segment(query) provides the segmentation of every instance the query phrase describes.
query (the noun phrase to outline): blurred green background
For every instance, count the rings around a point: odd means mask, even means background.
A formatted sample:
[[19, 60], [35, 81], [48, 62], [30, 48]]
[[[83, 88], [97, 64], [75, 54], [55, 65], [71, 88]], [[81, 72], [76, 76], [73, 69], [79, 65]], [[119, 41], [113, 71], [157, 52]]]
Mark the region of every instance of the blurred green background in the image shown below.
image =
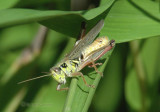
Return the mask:
[[[160, 19], [159, 0], [103, 0], [99, 1], [95, 0], [82, 0], [81, 2], [77, 0], [20, 0], [0, 0], [0, 112], [81, 112], [160, 112], [160, 47]], [[106, 24], [100, 33], [100, 36], [108, 35], [110, 39], [116, 39], [116, 46], [111, 52], [99, 59], [105, 64], [98, 69], [104, 72], [104, 77], [100, 79], [98, 75], [94, 73], [93, 69], [86, 67], [84, 71], [85, 74], [89, 74], [90, 78], [86, 75], [87, 82], [96, 84], [96, 90], [86, 88], [82, 81], [79, 77], [77, 82], [72, 81], [76, 87], [75, 92], [72, 86], [71, 89], [73, 92], [63, 91], [56, 91], [57, 82], [50, 77], [47, 77], [22, 84], [17, 84], [18, 82], [43, 75], [53, 66], [65, 56], [72, 48], [80, 30], [80, 25], [82, 21], [87, 21], [87, 31], [103, 18]], [[67, 79], [67, 83], [65, 87], [70, 86], [71, 79]], [[83, 11], [74, 11], [76, 10], [85, 10]], [[95, 83], [99, 78], [100, 80]]]

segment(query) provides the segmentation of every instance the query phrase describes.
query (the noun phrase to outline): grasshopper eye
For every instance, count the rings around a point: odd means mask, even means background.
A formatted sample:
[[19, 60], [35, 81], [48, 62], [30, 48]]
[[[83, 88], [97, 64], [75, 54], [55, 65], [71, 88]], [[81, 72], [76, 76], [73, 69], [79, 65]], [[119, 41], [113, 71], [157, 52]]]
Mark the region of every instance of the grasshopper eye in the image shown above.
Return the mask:
[[55, 72], [58, 72], [58, 69], [54, 69]]
[[61, 68], [59, 67], [53, 69], [54, 72], [59, 74], [61, 72]]
[[98, 41], [101, 43], [102, 43], [102, 40]]
[[55, 73], [53, 74], [57, 73], [57, 74], [61, 72], [61, 68], [59, 67], [55, 67], [57, 68], [52, 68], [50, 69], [51, 73]]

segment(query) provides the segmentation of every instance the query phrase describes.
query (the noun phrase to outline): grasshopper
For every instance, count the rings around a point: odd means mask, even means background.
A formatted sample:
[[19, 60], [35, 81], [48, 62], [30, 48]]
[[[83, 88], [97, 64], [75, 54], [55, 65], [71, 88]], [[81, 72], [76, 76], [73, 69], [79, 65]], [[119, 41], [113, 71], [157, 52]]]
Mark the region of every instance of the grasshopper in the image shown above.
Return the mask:
[[86, 81], [83, 75], [80, 71], [81, 70], [86, 66], [94, 67], [95, 71], [102, 76], [103, 76], [103, 73], [99, 72], [96, 66], [97, 65], [101, 65], [101, 63], [95, 63], [95, 61], [96, 61], [115, 46], [115, 41], [113, 40], [109, 40], [109, 38], [105, 36], [104, 37], [100, 37], [95, 40], [94, 40], [104, 25], [104, 20], [100, 20], [85, 36], [85, 25], [86, 24], [82, 23], [80, 36], [78, 37], [81, 38], [77, 41], [76, 41], [75, 45], [69, 54], [66, 55], [62, 61], [61, 61], [50, 69], [49, 75], [46, 75], [38, 77], [20, 82], [21, 83], [39, 78], [51, 75], [58, 83], [56, 90], [60, 91], [61, 90], [66, 90], [69, 88], [61, 88], [61, 85], [66, 83], [66, 78], [69, 77], [74, 77], [81, 76], [86, 86], [94, 88], [94, 85], [89, 85]]

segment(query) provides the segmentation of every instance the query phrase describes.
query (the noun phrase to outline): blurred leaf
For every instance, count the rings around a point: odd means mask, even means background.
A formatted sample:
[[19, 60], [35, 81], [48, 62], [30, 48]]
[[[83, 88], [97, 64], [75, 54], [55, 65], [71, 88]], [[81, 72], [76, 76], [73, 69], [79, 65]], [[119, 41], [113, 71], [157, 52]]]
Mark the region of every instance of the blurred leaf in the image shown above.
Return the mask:
[[[37, 24], [30, 24], [28, 25], [24, 25], [8, 28], [1, 30], [0, 39], [0, 60], [2, 60], [0, 64], [0, 83], [0, 102], [4, 102], [2, 103], [0, 103], [1, 111], [8, 105], [12, 105], [11, 108], [7, 108], [7, 110], [14, 109], [15, 106], [13, 105], [17, 105], [17, 104], [23, 95], [25, 95], [24, 89], [23, 89], [18, 92], [19, 88], [17, 85], [18, 79], [16, 76], [17, 80], [15, 80], [14, 74], [6, 74], [9, 73], [9, 69], [19, 54], [22, 49], [26, 47], [31, 41], [32, 38], [29, 37], [35, 36], [34, 35], [37, 28]], [[4, 85], [1, 84], [4, 81], [3, 78], [6, 77], [10, 76], [11, 75], [13, 80], [10, 80]], [[12, 99], [15, 94], [15, 101], [14, 99], [12, 103]], [[25, 75], [20, 75], [23, 77], [25, 77]], [[24, 72], [27, 73], [27, 71]], [[16, 93], [17, 91], [17, 95]], [[6, 94], [7, 92], [7, 96]]]
[[[64, 104], [67, 92], [64, 91], [64, 92], [59, 92], [59, 91], [56, 91], [56, 86], [57, 85], [54, 80], [51, 80], [51, 83], [48, 84], [46, 85], [43, 85], [43, 87], [40, 89], [40, 91], [36, 94], [35, 100], [31, 102], [23, 101], [21, 103], [26, 104], [26, 105], [24, 105], [24, 107], [22, 106], [23, 109], [26, 106], [27, 107], [27, 111], [26, 112], [33, 112], [34, 111], [34, 112], [44, 112], [47, 111], [50, 112], [50, 111], [61, 112]], [[27, 103], [28, 105], [31, 105], [27, 107]]]
[[[25, 66], [15, 74], [14, 75], [7, 83], [7, 84], [0, 88], [1, 92], [0, 97], [0, 101], [4, 103], [2, 104], [0, 104], [1, 110], [6, 110], [13, 109], [19, 111], [23, 111], [29, 109], [29, 111], [33, 109], [33, 110], [37, 110], [41, 109], [42, 110], [46, 108], [50, 109], [51, 108], [52, 110], [55, 104], [56, 103], [58, 104], [58, 100], [57, 102], [54, 103], [53, 102], [55, 99], [55, 98], [59, 99], [59, 105], [61, 105], [61, 107], [56, 106], [56, 107], [58, 110], [62, 109], [63, 104], [64, 100], [65, 94], [62, 93], [61, 95], [59, 92], [60, 97], [58, 98], [54, 92], [56, 91], [56, 87], [52, 88], [53, 92], [52, 90], [51, 92], [51, 84], [55, 83], [55, 87], [56, 85], [56, 82], [50, 77], [47, 78], [52, 79], [53, 83], [48, 84], [52, 81], [50, 80], [45, 80], [45, 78], [41, 80], [37, 80], [23, 84], [19, 85], [17, 85], [17, 82], [30, 78], [37, 77], [32, 75], [34, 74], [38, 74], [36, 75], [39, 76], [40, 72], [49, 70], [49, 67], [53, 66], [53, 62], [55, 63], [58, 56], [59, 58], [59, 53], [61, 52], [60, 48], [64, 45], [61, 45], [61, 44], [65, 39], [62, 35], [58, 34], [55, 32], [51, 32], [45, 46], [43, 54], [38, 60], [40, 61], [38, 63], [37, 60], [33, 60], [33, 62]], [[49, 96], [48, 91], [49, 91], [51, 97], [53, 94], [53, 101]], [[44, 97], [47, 96], [46, 101], [44, 101]], [[4, 92], [8, 92], [7, 96], [5, 95], [6, 93]], [[51, 37], [55, 36], [57, 37], [53, 38]], [[12, 103], [14, 102], [20, 102], [18, 103]], [[21, 92], [22, 90], [26, 92]], [[49, 87], [47, 88], [46, 89], [46, 86]], [[61, 47], [58, 47], [58, 46], [62, 46]], [[47, 86], [49, 84], [50, 86]], [[19, 97], [18, 98], [18, 99], [15, 98]], [[38, 98], [38, 99], [35, 98], [39, 97]], [[48, 89], [47, 91], [45, 90]], [[24, 88], [25, 86], [25, 90]], [[5, 98], [5, 102], [4, 100]]]
[[17, 48], [24, 48], [24, 46], [28, 46], [26, 45], [30, 44], [31, 40], [35, 36], [35, 32], [36, 32], [38, 28], [38, 24], [34, 25], [36, 24], [30, 24], [28, 25], [21, 25], [8, 28], [2, 30], [0, 34], [0, 51], [6, 52], [10, 50], [13, 50]]
[[[157, 65], [159, 62], [159, 60], [157, 60], [157, 57], [159, 57], [159, 52], [158, 52], [160, 47], [159, 44], [159, 38], [151, 38], [153, 39], [148, 39], [144, 41], [143, 45], [141, 48], [141, 53], [140, 53], [142, 61], [144, 65], [146, 73], [145, 75], [146, 75], [147, 88], [146, 93], [147, 91], [147, 96], [145, 100], [146, 101], [147, 109], [155, 110], [154, 109], [156, 108], [152, 108], [150, 107], [154, 107], [153, 104], [155, 105], [156, 98], [158, 97], [157, 90], [158, 92], [158, 85], [159, 75], [158, 77], [159, 71], [156, 70], [157, 66]], [[141, 100], [141, 96], [139, 84], [138, 79], [137, 79], [135, 70], [132, 68], [130, 70], [125, 83], [125, 90], [127, 102], [128, 102], [132, 109], [139, 111], [141, 110], [142, 106]], [[156, 104], [158, 105], [157, 102]], [[130, 59], [131, 61], [131, 58]]]
[[160, 73], [160, 68], [159, 70], [160, 62], [159, 58], [160, 56], [160, 51], [159, 53], [160, 45], [160, 37], [155, 37], [157, 38], [148, 39], [144, 44], [144, 48], [142, 50], [142, 55], [143, 59], [142, 57], [144, 63], [146, 72], [147, 74], [147, 79], [146, 77], [148, 85], [147, 85], [148, 87], [147, 91], [148, 93], [149, 101], [148, 103], [149, 111], [153, 111], [158, 112], [160, 111], [160, 109], [156, 108], [160, 106], [160, 104], [156, 102], [159, 102], [159, 95], [158, 91], [159, 89], [160, 75], [159, 77]]
[[52, 10], [50, 9], [55, 10], [70, 10], [70, 0], [22, 0], [18, 2], [14, 7], [18, 8], [16, 7], [21, 8], [27, 8], [41, 10]]
[[15, 5], [17, 5], [15, 4], [19, 2], [19, 0], [0, 0], [0, 10], [3, 9], [5, 9], [13, 7]]
[[132, 69], [132, 71], [131, 69], [126, 79], [125, 84], [125, 94], [126, 94], [125, 96], [128, 103], [131, 107], [132, 108], [136, 110], [141, 110], [142, 105], [141, 104], [141, 97], [139, 83], [137, 79], [135, 70]]
[[[1, 30], [0, 37], [0, 61], [1, 59], [0, 68], [0, 76], [3, 76], [4, 74], [7, 70], [12, 64], [18, 55], [21, 50], [27, 46], [28, 46], [31, 41], [31, 40], [34, 36], [37, 29], [37, 24], [31, 24], [27, 25], [22, 25], [8, 28]], [[1, 78], [2, 80], [2, 77]]]
[[32, 5], [36, 6], [36, 5], [48, 3], [52, 1], [56, 1], [54, 0], [40, 0], [36, 1], [30, 0], [20, 0], [16, 6], [17, 7], [21, 7], [32, 6]]

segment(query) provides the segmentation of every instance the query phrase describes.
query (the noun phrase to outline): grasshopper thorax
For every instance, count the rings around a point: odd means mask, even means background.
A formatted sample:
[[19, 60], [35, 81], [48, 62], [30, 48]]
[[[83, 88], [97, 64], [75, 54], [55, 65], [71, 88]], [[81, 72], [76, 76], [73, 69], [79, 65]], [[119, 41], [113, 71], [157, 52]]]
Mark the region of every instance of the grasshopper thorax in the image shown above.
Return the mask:
[[54, 67], [50, 69], [50, 73], [51, 71], [52, 76], [57, 82], [61, 84], [65, 84], [66, 83], [65, 74], [61, 69], [60, 67]]

